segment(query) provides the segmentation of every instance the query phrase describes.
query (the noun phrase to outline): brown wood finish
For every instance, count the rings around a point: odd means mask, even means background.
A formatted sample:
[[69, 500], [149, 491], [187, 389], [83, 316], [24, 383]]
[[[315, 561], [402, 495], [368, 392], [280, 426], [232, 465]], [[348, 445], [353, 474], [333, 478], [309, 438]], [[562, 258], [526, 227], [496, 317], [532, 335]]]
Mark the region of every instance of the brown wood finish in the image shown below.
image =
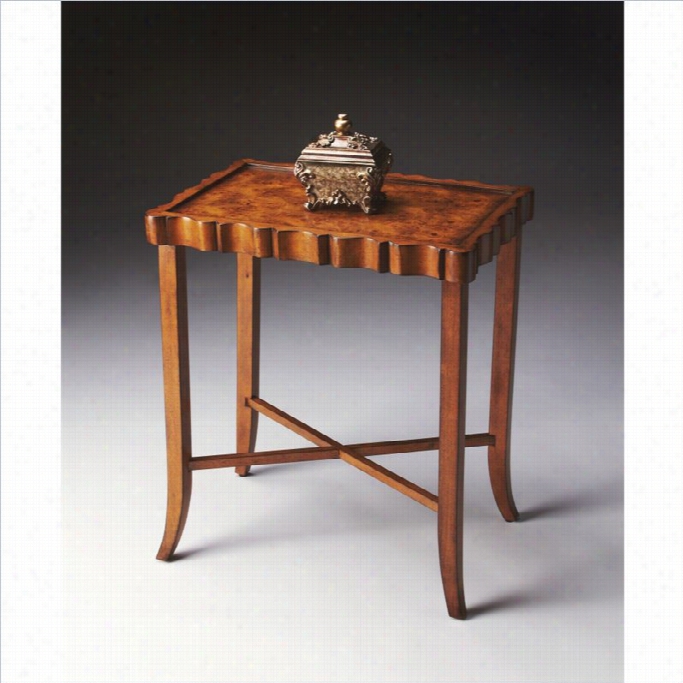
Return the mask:
[[[383, 187], [389, 199], [381, 212], [371, 216], [355, 210], [306, 211], [302, 205], [304, 197], [291, 165], [242, 160], [176, 196], [173, 201], [146, 212], [147, 241], [159, 247], [162, 337], [167, 443], [168, 495], [166, 526], [157, 559], [170, 560], [183, 531], [190, 502], [193, 470], [233, 467], [243, 477], [252, 465], [339, 458], [437, 512], [440, 565], [448, 613], [459, 620], [466, 617], [463, 576], [463, 525], [464, 447], [488, 446], [489, 471], [494, 497], [506, 521], [518, 519], [510, 482], [510, 436], [522, 225], [533, 216], [533, 189], [526, 187], [496, 186], [467, 181], [438, 180], [390, 173]], [[260, 259], [269, 257], [344, 268], [365, 268], [402, 275], [422, 275], [442, 280], [440, 426], [439, 438], [343, 445], [259, 398]], [[237, 453], [192, 458], [185, 247], [202, 251], [237, 252]], [[465, 436], [468, 288], [479, 267], [497, 257], [497, 268], [489, 433]], [[438, 497], [370, 460], [368, 456], [439, 449]], [[313, 442], [318, 447], [255, 452], [258, 413], [264, 414]]]
[[[190, 462], [191, 470], [210, 469], [243, 465], [258, 465], [279, 464], [331, 459], [339, 459], [338, 449], [331, 447], [312, 447], [269, 451], [253, 453], [241, 453], [193, 457]], [[355, 444], [348, 446], [364, 456], [368, 456], [436, 450], [438, 446], [438, 438], [433, 438], [398, 441], [374, 442]]]
[[442, 282], [442, 291], [440, 397], [440, 420], [438, 537], [442, 580], [449, 615], [457, 619], [465, 619], [467, 614], [464, 594], [463, 571], [463, 515], [465, 444], [465, 407], [468, 321], [468, 285], [448, 282]]
[[517, 520], [519, 516], [512, 493], [510, 465], [510, 440], [517, 319], [522, 231], [520, 227], [515, 237], [508, 243], [502, 246], [496, 262], [496, 286], [493, 333], [493, 352], [491, 378], [490, 413], [489, 432], [496, 437], [495, 443], [489, 446], [488, 453], [489, 476], [495, 500], [504, 519], [509, 522]]
[[183, 532], [189, 508], [192, 486], [192, 475], [189, 465], [191, 454], [191, 425], [189, 360], [185, 247], [163, 246], [159, 248], [159, 261], [163, 366], [167, 452], [167, 511], [164, 535], [157, 556], [158, 560], [170, 560]]
[[477, 433], [479, 434], [465, 435], [465, 447], [472, 447], [489, 446], [495, 444], [495, 437], [488, 433]]
[[[258, 396], [259, 386], [260, 342], [260, 316], [261, 260], [247, 254], [237, 253], [237, 391], [236, 414], [236, 450], [241, 453], [253, 452], [255, 448], [258, 422], [258, 413], [249, 406], [247, 400], [253, 396]], [[249, 472], [249, 465], [238, 465], [235, 472], [240, 476], [246, 476]]]
[[[218, 455], [201, 455], [190, 459], [190, 470], [211, 470], [223, 467], [241, 467], [255, 465], [277, 465], [286, 463], [305, 462], [312, 460], [339, 460], [339, 450], [320, 446], [316, 448], [290, 448], [282, 450], [245, 453], [229, 453]], [[398, 453], [416, 453], [422, 451], [435, 451], [439, 449], [439, 440], [436, 436], [425, 439], [409, 439], [405, 441], [381, 441], [352, 444], [348, 447], [366, 457], [376, 455], [392, 455]], [[489, 434], [468, 434], [465, 438], [465, 447], [489, 446], [497, 441]]]
[[322, 447], [331, 447], [337, 450], [341, 459], [425, 506], [436, 511], [438, 506], [438, 500], [435, 495], [361, 455], [351, 447], [342, 445], [283, 411], [260, 399], [254, 398], [249, 401], [250, 406], [301, 436]]
[[147, 238], [149, 243], [183, 245], [202, 250], [245, 253], [262, 258], [271, 257], [337, 267], [363, 268], [403, 275], [420, 275], [460, 282], [472, 282], [479, 266], [491, 260], [495, 252], [494, 247], [511, 239], [517, 226], [530, 219], [532, 211], [532, 190], [526, 187], [496, 186], [467, 181], [435, 180], [419, 176], [388, 174], [384, 187], [388, 200], [381, 213], [367, 216], [360, 211], [340, 210], [307, 211], [303, 208], [301, 186], [293, 175], [291, 165], [242, 160], [180, 194], [171, 202], [146, 213]]
[[[330, 447], [313, 447], [256, 452], [225, 454], [193, 457], [190, 461], [190, 469], [199, 470], [257, 465], [280, 464], [340, 458], [338, 449]], [[352, 444], [348, 447], [366, 457], [391, 454], [438, 450], [439, 446], [439, 440], [437, 436], [432, 438]], [[466, 435], [465, 447], [472, 447], [488, 446], [495, 443], [495, 439], [489, 433]]]

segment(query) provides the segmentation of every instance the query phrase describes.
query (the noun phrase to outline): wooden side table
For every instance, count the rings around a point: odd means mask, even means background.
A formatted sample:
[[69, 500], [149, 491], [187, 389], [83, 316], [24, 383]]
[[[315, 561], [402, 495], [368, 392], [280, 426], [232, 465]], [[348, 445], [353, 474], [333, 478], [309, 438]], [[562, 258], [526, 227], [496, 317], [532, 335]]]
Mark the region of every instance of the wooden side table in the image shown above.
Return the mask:
[[[505, 521], [518, 519], [510, 482], [510, 428], [522, 225], [533, 217], [533, 189], [526, 187], [499, 186], [389, 174], [384, 187], [389, 201], [377, 216], [344, 210], [309, 212], [302, 207], [304, 196], [290, 165], [242, 160], [176, 196], [172, 202], [146, 212], [146, 240], [159, 247], [162, 342], [167, 448], [168, 494], [165, 532], [156, 558], [169, 561], [177, 547], [187, 518], [194, 470], [233, 467], [243, 477], [252, 465], [338, 458], [437, 512], [441, 575], [449, 614], [459, 620], [466, 617], [463, 581], [463, 484], [465, 447], [487, 446], [490, 479], [495, 499]], [[260, 259], [269, 257], [344, 268], [364, 268], [401, 275], [422, 275], [442, 280], [440, 425], [438, 437], [401, 441], [343, 445], [259, 397]], [[192, 456], [185, 246], [202, 251], [237, 252], [237, 453], [222, 455]], [[465, 402], [469, 283], [473, 281], [479, 267], [497, 257], [489, 432], [465, 435]], [[438, 497], [376, 463], [370, 456], [435, 449], [439, 451]], [[311, 441], [317, 447], [263, 452], [254, 451], [259, 412]]]

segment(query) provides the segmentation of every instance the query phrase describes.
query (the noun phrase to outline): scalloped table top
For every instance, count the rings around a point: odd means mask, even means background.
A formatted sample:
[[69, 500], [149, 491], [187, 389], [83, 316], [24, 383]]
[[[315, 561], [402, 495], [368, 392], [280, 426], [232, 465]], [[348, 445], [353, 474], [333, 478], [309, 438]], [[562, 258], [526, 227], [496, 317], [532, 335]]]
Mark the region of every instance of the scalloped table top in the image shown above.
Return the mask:
[[382, 188], [388, 199], [378, 214], [368, 215], [359, 210], [332, 208], [309, 212], [303, 206], [306, 196], [303, 188], [293, 174], [293, 165], [246, 160], [241, 160], [175, 197], [171, 202], [148, 211], [145, 218], [147, 239], [153, 245], [187, 246], [203, 251], [240, 252], [263, 258], [270, 257], [338, 267], [365, 268], [402, 275], [421, 275], [457, 282], [471, 282], [476, 275], [478, 266], [489, 261], [533, 214], [533, 191], [530, 187], [496, 186], [469, 181], [435, 180], [419, 176], [389, 174]]

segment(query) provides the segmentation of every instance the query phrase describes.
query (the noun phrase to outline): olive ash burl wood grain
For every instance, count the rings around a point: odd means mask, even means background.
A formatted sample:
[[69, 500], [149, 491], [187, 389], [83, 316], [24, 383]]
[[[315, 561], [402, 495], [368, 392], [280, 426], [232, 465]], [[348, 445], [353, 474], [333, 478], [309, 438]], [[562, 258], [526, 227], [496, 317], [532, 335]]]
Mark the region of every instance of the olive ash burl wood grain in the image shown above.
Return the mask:
[[421, 275], [454, 282], [470, 282], [475, 278], [478, 266], [490, 261], [502, 245], [513, 238], [523, 223], [531, 219], [533, 210], [533, 191], [529, 187], [496, 186], [467, 181], [435, 180], [419, 176], [389, 174], [383, 187], [388, 199], [381, 214], [367, 215], [359, 210], [327, 208], [314, 213], [306, 211], [302, 205], [301, 186], [293, 175], [291, 165], [241, 160], [146, 214], [147, 239], [151, 244], [185, 246], [204, 251], [238, 252], [261, 258], [271, 257], [343, 268], [364, 268], [401, 275]]

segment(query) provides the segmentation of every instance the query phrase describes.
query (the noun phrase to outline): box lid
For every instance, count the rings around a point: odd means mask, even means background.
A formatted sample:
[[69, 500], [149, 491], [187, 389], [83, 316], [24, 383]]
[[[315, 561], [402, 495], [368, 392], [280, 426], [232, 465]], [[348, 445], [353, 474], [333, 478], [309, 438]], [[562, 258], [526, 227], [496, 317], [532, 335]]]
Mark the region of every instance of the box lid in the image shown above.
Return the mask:
[[382, 141], [377, 138], [352, 131], [352, 123], [347, 114], [338, 114], [335, 124], [335, 131], [321, 134], [302, 150], [299, 160], [323, 163], [385, 166], [387, 157], [391, 158], [391, 152]]

